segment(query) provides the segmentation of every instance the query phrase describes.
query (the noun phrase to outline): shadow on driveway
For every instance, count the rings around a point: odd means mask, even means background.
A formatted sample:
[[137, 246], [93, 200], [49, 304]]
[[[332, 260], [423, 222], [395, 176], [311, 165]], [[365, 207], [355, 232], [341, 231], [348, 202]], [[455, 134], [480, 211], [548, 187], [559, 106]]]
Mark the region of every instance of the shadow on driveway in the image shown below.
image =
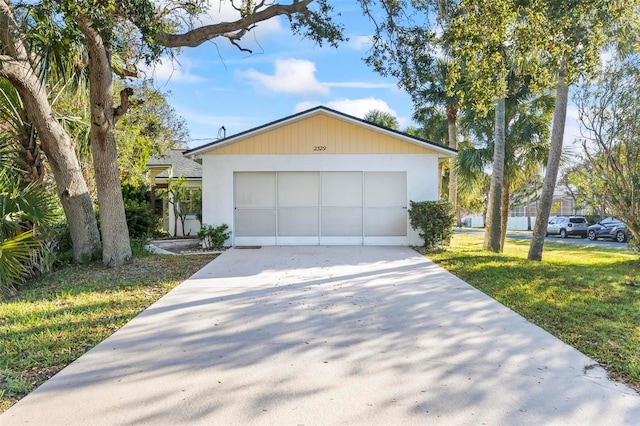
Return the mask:
[[634, 424], [640, 419], [640, 398], [632, 389], [606, 379], [606, 373], [590, 359], [406, 247], [267, 247], [255, 250], [228, 250], [110, 337], [0, 416], [0, 424], [239, 424], [527, 424]]

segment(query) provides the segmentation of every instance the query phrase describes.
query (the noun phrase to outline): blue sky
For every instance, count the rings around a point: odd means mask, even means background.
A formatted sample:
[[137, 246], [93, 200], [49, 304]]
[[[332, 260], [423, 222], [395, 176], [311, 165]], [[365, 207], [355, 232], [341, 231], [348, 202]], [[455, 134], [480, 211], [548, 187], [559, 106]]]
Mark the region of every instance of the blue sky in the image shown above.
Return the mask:
[[[362, 59], [367, 53], [369, 36], [373, 31], [372, 24], [363, 16], [356, 1], [335, 1], [335, 11], [342, 14], [336, 20], [345, 24], [345, 35], [350, 39], [336, 48], [329, 46], [319, 47], [313, 42], [291, 34], [287, 20], [282, 18], [266, 22], [247, 35], [243, 46], [253, 50], [253, 54], [241, 52], [225, 39], [218, 39], [195, 48], [184, 48], [173, 62], [166, 60], [145, 74], [154, 78], [156, 87], [163, 91], [171, 91], [169, 102], [186, 121], [191, 133], [190, 147], [194, 147], [215, 139], [221, 126], [225, 126], [228, 136], [321, 104], [358, 117], [373, 109], [390, 112], [398, 118], [402, 130], [411, 124], [412, 104], [408, 95], [397, 88], [395, 79], [382, 77], [366, 65]], [[231, 18], [228, 11], [222, 10], [222, 16]], [[212, 22], [217, 22], [216, 11]]]
[[[386, 111], [397, 117], [402, 130], [411, 125], [412, 105], [409, 95], [397, 88], [395, 79], [382, 77], [365, 64], [363, 59], [369, 48], [369, 37], [373, 32], [373, 25], [362, 13], [359, 5], [351, 0], [337, 0], [332, 3], [337, 14], [336, 21], [345, 25], [344, 35], [350, 39], [335, 48], [327, 45], [320, 47], [314, 43], [292, 34], [286, 18], [277, 18], [262, 23], [245, 37], [242, 46], [253, 50], [252, 54], [241, 52], [224, 38], [217, 39], [195, 48], [184, 48], [173, 62], [166, 60], [145, 72], [147, 76], [154, 78], [156, 87], [163, 91], [170, 91], [169, 102], [180, 116], [185, 119], [190, 131], [189, 147], [195, 147], [216, 139], [222, 126], [226, 128], [227, 136], [235, 134], [319, 105], [324, 105], [360, 118], [371, 109]], [[235, 20], [235, 12], [228, 7], [228, 2], [212, 2], [211, 22]], [[572, 142], [577, 133], [575, 108], [570, 105], [565, 136], [565, 149], [572, 149]]]

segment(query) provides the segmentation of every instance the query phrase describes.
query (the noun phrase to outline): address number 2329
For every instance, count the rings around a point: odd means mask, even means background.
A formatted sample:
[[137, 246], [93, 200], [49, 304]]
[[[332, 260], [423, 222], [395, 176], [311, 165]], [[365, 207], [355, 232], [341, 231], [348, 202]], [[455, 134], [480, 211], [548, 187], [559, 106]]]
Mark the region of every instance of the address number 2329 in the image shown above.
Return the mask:
[[313, 149], [313, 151], [326, 151], [327, 147], [325, 146], [314, 146]]

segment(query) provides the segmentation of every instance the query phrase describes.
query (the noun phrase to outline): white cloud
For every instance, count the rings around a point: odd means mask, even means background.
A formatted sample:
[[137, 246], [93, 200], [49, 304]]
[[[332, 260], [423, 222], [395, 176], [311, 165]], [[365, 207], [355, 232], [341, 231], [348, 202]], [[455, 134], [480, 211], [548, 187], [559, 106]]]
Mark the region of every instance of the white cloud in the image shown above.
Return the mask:
[[314, 63], [307, 60], [287, 59], [275, 61], [275, 71], [273, 75], [264, 74], [252, 69], [240, 74], [251, 81], [253, 85], [259, 88], [278, 93], [283, 93], [306, 96], [315, 95], [328, 95], [330, 91], [328, 86], [318, 81], [315, 76], [316, 67]]
[[170, 80], [173, 82], [201, 82], [205, 80], [191, 72], [194, 65], [189, 59], [185, 58], [179, 61], [168, 58], [163, 58], [160, 62], [151, 67], [143, 65], [140, 68], [142, 73], [149, 77], [153, 78], [157, 84], [161, 85], [166, 83]]
[[376, 98], [372, 97], [368, 98], [352, 99], [342, 98], [324, 103], [313, 101], [299, 102], [294, 108], [294, 112], [300, 112], [312, 108], [316, 106], [323, 105], [327, 107], [362, 119], [368, 112], [374, 109], [392, 114], [393, 116], [397, 117], [397, 113], [384, 101]]
[[371, 36], [365, 35], [350, 37], [349, 43], [349, 47], [355, 50], [360, 50], [369, 49], [372, 45]]

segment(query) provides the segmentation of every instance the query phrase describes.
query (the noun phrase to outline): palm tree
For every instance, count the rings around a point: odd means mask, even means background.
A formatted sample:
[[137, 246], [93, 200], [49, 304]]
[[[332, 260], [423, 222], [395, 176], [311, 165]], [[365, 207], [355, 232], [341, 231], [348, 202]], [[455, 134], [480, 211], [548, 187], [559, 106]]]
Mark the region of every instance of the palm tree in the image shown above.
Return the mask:
[[[429, 71], [430, 77], [413, 93], [413, 100], [417, 108], [414, 118], [423, 123], [423, 127], [436, 117], [446, 118], [447, 130], [447, 146], [457, 150], [458, 140], [458, 133], [457, 124], [460, 100], [456, 90], [448, 90], [450, 62], [446, 59], [438, 58]], [[449, 166], [449, 194], [448, 198], [454, 209], [457, 210], [457, 176], [455, 164], [455, 158], [451, 158]], [[459, 85], [464, 83], [459, 81]]]
[[39, 259], [49, 225], [57, 217], [56, 213], [55, 192], [46, 187], [44, 180], [45, 172], [44, 161], [33, 125], [27, 116], [21, 100], [13, 86], [7, 81], [0, 78], [0, 292], [5, 291], [32, 272], [35, 264]]
[[6, 79], [0, 78], [0, 146], [4, 147], [5, 155], [10, 154], [5, 150], [10, 150], [12, 159], [11, 164], [21, 170], [24, 178], [30, 182], [40, 182], [44, 176], [44, 161], [32, 122], [28, 119], [21, 100], [15, 89]]
[[[547, 160], [549, 145], [549, 125], [552, 116], [554, 99], [549, 94], [532, 98], [527, 89], [523, 87], [517, 92], [513, 93], [505, 100], [505, 158], [502, 178], [503, 184], [500, 208], [501, 212], [500, 235], [500, 249], [504, 248], [504, 242], [509, 214], [511, 194], [530, 178], [538, 173]], [[477, 147], [471, 145], [460, 150], [458, 157], [458, 172], [462, 187], [467, 188], [477, 187], [484, 174], [484, 168], [493, 162], [494, 142], [492, 129], [493, 119], [491, 114], [484, 119], [467, 115], [461, 125], [471, 133], [476, 140], [486, 141], [485, 146]]]
[[365, 121], [381, 126], [394, 130], [399, 130], [399, 123], [397, 118], [391, 113], [374, 109], [367, 112], [363, 118]]
[[14, 284], [31, 273], [48, 226], [55, 217], [55, 202], [50, 192], [46, 190], [42, 183], [31, 183], [25, 186], [21, 182], [16, 173], [5, 166], [6, 162], [2, 160], [0, 172], [0, 292], [8, 289]]
[[[443, 145], [448, 145], [448, 131], [447, 120], [444, 112], [439, 108], [432, 106], [426, 106], [418, 109], [414, 111], [412, 118], [421, 127], [415, 128], [408, 128], [405, 132], [423, 139]], [[449, 185], [447, 180], [447, 187], [444, 188], [445, 177], [450, 177], [449, 173], [450, 169], [449, 165], [439, 162], [438, 165], [438, 195], [441, 199], [445, 190], [448, 192]], [[458, 222], [461, 215], [457, 214]]]

